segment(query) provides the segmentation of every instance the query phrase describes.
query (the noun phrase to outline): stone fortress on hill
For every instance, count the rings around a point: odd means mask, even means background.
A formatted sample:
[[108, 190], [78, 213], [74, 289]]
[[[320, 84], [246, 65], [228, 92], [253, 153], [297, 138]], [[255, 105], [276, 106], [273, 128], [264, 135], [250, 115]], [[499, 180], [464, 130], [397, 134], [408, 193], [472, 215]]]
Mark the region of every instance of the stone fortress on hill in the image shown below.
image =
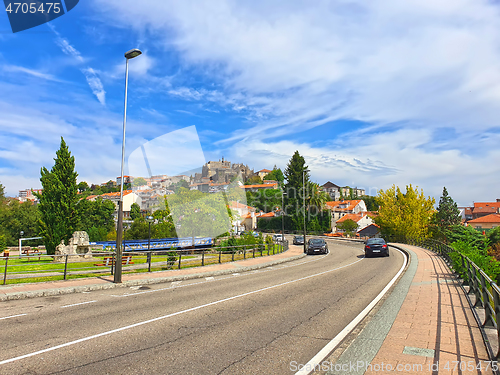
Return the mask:
[[230, 182], [232, 178], [240, 173], [244, 180], [245, 180], [254, 174], [254, 170], [249, 168], [248, 166], [241, 163], [232, 163], [226, 160], [222, 156], [222, 160], [216, 161], [208, 161], [202, 168], [202, 173], [195, 173], [192, 183], [209, 183], [226, 184]]

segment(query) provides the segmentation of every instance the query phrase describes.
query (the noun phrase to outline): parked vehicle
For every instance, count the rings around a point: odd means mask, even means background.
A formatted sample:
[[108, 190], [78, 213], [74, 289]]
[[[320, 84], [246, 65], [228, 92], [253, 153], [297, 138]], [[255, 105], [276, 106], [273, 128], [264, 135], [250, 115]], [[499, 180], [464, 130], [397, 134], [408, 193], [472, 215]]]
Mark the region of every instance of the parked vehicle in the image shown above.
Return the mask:
[[366, 258], [377, 255], [389, 256], [389, 250], [388, 246], [383, 238], [369, 238], [365, 243], [365, 247], [364, 249]]
[[325, 240], [321, 238], [313, 238], [308, 240], [307, 250], [307, 254], [327, 254], [329, 253], [328, 246]]
[[272, 237], [273, 241], [276, 242], [282, 242], [283, 240], [283, 235], [279, 234], [274, 234]]
[[293, 244], [296, 245], [303, 245], [304, 243], [304, 239], [303, 235], [297, 235], [295, 236], [294, 236], [293, 240]]

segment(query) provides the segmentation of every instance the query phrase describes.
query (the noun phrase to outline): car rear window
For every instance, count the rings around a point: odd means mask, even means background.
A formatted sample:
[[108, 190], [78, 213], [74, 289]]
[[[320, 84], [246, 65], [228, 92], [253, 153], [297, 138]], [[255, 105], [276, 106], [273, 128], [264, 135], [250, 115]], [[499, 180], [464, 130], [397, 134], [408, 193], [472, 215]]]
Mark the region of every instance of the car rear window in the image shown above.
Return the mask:
[[367, 244], [385, 244], [385, 240], [380, 238], [374, 238], [376, 239], [371, 239], [367, 240]]
[[312, 239], [311, 238], [310, 243], [315, 244], [320, 244], [324, 243], [324, 240], [320, 239]]

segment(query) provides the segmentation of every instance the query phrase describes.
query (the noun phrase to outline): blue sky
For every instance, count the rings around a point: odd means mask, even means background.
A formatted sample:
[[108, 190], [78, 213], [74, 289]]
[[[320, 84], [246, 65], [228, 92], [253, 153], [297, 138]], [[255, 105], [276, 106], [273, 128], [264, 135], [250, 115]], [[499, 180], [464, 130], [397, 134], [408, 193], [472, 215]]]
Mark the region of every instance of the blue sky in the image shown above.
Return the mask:
[[[129, 99], [127, 129], [127, 156], [143, 144], [171, 132], [195, 125], [206, 160], [226, 159], [249, 164], [255, 170], [276, 166], [284, 168], [296, 149], [306, 158], [313, 180], [362, 187], [373, 194], [394, 184], [403, 187], [410, 183], [424, 189], [424, 193], [439, 199], [444, 185], [459, 205], [469, 205], [474, 201], [490, 201], [500, 197], [500, 8], [494, 2], [481, 0], [331, 1], [268, 0], [244, 1], [86, 0], [62, 17], [32, 29], [12, 34], [6, 13], [0, 12], [0, 158], [0, 180], [9, 195], [16, 196], [20, 189], [39, 187], [40, 167], [51, 168], [62, 135], [75, 157], [79, 180], [97, 184], [117, 177], [120, 171], [125, 59], [122, 54], [132, 48], [141, 48], [143, 55], [130, 61]], [[187, 149], [184, 154], [166, 157], [165, 163], [173, 164], [198, 154]]]

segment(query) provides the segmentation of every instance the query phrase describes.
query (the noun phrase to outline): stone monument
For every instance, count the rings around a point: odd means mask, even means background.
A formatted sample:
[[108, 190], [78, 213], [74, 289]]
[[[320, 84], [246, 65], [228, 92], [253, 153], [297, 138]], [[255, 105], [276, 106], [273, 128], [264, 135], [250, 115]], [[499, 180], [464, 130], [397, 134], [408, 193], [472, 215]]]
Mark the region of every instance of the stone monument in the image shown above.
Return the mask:
[[75, 231], [67, 246], [64, 244], [64, 240], [61, 240], [61, 242], [56, 248], [54, 261], [65, 261], [65, 255], [70, 255], [67, 257], [71, 259], [80, 258], [92, 258], [92, 252], [89, 240], [88, 234], [84, 231]]

